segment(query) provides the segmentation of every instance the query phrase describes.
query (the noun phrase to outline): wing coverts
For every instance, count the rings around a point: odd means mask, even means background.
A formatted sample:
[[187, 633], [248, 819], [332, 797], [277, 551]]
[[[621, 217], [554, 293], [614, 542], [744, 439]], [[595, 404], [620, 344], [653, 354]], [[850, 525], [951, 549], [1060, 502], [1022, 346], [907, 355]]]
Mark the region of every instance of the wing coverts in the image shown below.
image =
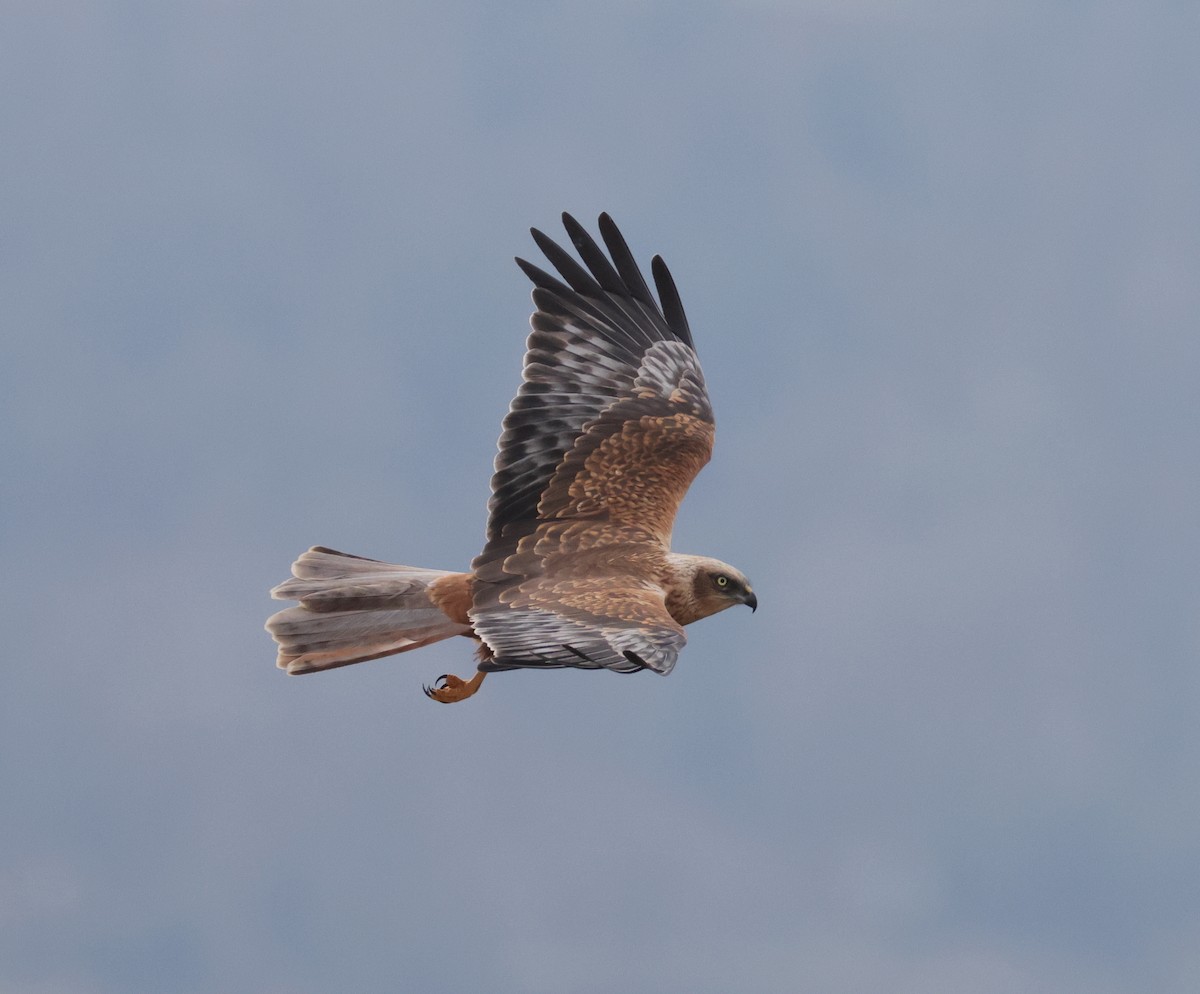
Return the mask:
[[664, 263], [656, 256], [651, 269], [660, 300], [654, 299], [623, 238], [607, 215], [601, 215], [600, 230], [609, 255], [567, 214], [563, 222], [584, 266], [537, 229], [532, 235], [562, 280], [521, 259], [516, 261], [532, 280], [535, 307], [520, 389], [504, 422], [492, 484], [486, 547], [473, 564], [476, 580], [470, 620], [486, 647], [481, 670], [564, 666], [669, 672], [686, 638], [665, 607], [666, 558], [675, 514], [692, 480], [711, 456], [714, 430], [712, 410], [679, 295]]

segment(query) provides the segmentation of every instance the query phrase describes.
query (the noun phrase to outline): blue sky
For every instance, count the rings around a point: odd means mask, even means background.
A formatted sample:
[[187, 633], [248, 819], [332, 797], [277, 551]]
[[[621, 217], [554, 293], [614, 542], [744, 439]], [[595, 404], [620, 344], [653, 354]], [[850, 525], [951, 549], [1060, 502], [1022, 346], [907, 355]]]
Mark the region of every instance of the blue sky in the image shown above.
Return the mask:
[[[0, 311], [0, 508], [6, 677], [0, 715], [0, 994], [388, 991], [591, 992], [1193, 992], [1200, 984], [1199, 453], [1200, 19], [1188, 4], [851, 2], [243, 4], [213, 3], [17, 3], [0, 34]], [[718, 451], [682, 508], [675, 545], [735, 562], [753, 578], [762, 608], [700, 622], [672, 676], [513, 672], [453, 709], [426, 702], [420, 684], [470, 667], [466, 642], [297, 680], [279, 674], [263, 623], [292, 558], [312, 543], [425, 567], [464, 568], [479, 548], [498, 424], [517, 385], [530, 296], [512, 255], [537, 258], [527, 227], [556, 232], [562, 209], [588, 221], [610, 210], [641, 260], [662, 252], [680, 285], [718, 414]]]

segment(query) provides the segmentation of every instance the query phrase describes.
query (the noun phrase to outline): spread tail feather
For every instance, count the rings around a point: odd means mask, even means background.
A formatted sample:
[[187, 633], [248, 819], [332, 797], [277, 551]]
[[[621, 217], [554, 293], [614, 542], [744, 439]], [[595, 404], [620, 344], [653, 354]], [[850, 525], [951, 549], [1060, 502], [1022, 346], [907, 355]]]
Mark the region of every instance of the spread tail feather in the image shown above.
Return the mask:
[[470, 627], [451, 620], [430, 598], [429, 586], [451, 572], [396, 565], [355, 556], [316, 546], [305, 553], [292, 565], [293, 577], [271, 590], [272, 598], [300, 600], [300, 605], [283, 610], [270, 617], [265, 626], [279, 645], [277, 665], [292, 675], [321, 671], [414, 649], [452, 636], [470, 633]]

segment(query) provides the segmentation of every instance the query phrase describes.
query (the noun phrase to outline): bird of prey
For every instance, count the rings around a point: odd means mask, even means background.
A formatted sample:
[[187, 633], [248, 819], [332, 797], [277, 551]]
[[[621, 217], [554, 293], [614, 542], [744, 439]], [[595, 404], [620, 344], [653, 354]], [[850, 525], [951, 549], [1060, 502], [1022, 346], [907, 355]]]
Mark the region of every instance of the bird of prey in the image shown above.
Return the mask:
[[266, 626], [279, 645], [277, 665], [291, 674], [312, 673], [407, 651], [459, 634], [477, 640], [478, 671], [469, 681], [446, 673], [423, 690], [433, 700], [451, 704], [475, 694], [487, 673], [518, 668], [575, 668], [670, 673], [686, 640], [684, 626], [740, 603], [756, 609], [757, 597], [741, 571], [714, 558], [671, 552], [674, 516], [691, 482], [711, 456], [715, 419], [676, 285], [661, 257], [654, 256], [651, 269], [659, 300], [653, 296], [619, 230], [607, 213], [599, 216], [599, 230], [608, 255], [575, 219], [564, 213], [563, 223], [583, 265], [536, 228], [531, 234], [561, 279], [519, 258], [515, 261], [533, 282], [533, 312], [520, 388], [504, 420], [492, 480], [486, 543], [467, 573], [401, 566], [314, 546], [293, 564], [293, 577], [271, 590], [272, 597], [300, 602], [270, 617]]

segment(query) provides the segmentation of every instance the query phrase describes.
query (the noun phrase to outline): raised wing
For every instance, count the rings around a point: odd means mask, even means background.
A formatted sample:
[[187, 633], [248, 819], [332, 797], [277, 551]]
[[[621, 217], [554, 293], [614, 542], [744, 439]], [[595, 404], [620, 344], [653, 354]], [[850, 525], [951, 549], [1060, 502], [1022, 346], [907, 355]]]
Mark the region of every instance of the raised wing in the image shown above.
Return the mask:
[[518, 263], [534, 282], [534, 312], [520, 389], [505, 420], [496, 462], [486, 546], [475, 562], [474, 629], [494, 655], [485, 670], [529, 666], [569, 666], [669, 670], [685, 639], [665, 608], [662, 584], [674, 517], [689, 485], [711, 454], [714, 427], [711, 406], [677, 290], [664, 263], [656, 256], [651, 266], [661, 305], [654, 299], [615, 224], [606, 214], [600, 217], [600, 231], [612, 261], [574, 219], [564, 214], [563, 223], [586, 268], [538, 230], [532, 236], [565, 282], [520, 259]]
[[[712, 428], [712, 411], [678, 292], [664, 263], [656, 256], [652, 268], [663, 307], [654, 300], [621, 234], [607, 214], [599, 216], [600, 231], [612, 257], [612, 264], [585, 230], [568, 213], [563, 215], [564, 225], [589, 269], [585, 270], [569, 254], [535, 228], [532, 236], [568, 284], [523, 260], [516, 261], [534, 282], [533, 300], [536, 306], [523, 369], [523, 382], [503, 424], [489, 504], [488, 544], [479, 559], [486, 561], [535, 528], [542, 516], [538, 506], [554, 476], [559, 484], [570, 484], [559, 465], [576, 446], [585, 428], [607, 411], [609, 434], [628, 416], [687, 414]], [[620, 403], [640, 400], [642, 407], [611, 411]], [[646, 453], [673, 458], [669, 451]], [[681, 500], [690, 476], [675, 501]]]

